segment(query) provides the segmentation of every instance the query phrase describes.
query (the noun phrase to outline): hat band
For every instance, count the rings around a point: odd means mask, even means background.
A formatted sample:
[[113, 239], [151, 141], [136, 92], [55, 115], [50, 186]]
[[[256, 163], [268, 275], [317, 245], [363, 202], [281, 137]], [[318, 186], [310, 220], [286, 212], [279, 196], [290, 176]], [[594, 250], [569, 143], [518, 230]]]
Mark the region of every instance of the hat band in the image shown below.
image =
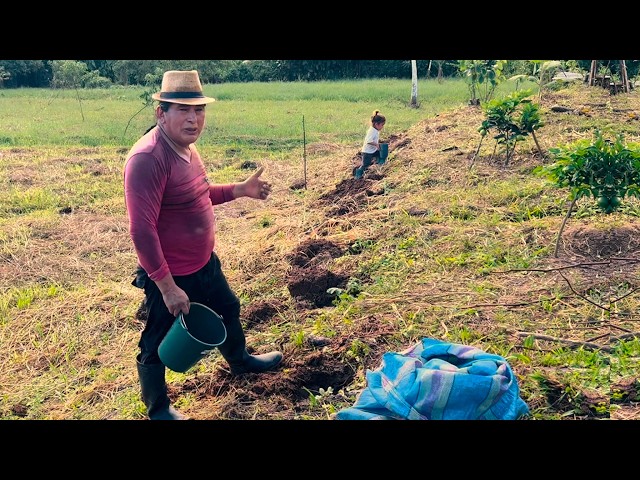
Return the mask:
[[160, 98], [167, 99], [176, 99], [197, 98], [205, 98], [201, 92], [160, 92]]

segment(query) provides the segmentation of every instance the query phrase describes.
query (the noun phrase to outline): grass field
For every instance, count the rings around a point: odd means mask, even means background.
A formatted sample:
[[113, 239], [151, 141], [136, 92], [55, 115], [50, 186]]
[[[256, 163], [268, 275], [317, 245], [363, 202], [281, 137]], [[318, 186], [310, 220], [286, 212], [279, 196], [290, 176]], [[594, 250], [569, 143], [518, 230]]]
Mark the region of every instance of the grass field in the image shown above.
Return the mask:
[[[200, 145], [224, 150], [233, 149], [246, 156], [271, 154], [277, 157], [293, 149], [300, 149], [305, 139], [311, 144], [319, 141], [360, 143], [374, 109], [378, 109], [389, 118], [386, 127], [388, 134], [400, 132], [422, 119], [463, 104], [469, 99], [469, 91], [464, 81], [457, 79], [440, 83], [435, 80], [422, 80], [418, 86], [419, 108], [408, 108], [411, 94], [411, 82], [398, 80], [381, 80], [362, 82], [270, 83], [223, 84], [205, 85], [205, 93], [219, 100], [208, 107], [208, 127], [199, 141]], [[55, 90], [33, 89], [0, 90], [0, 146], [42, 146], [46, 145], [83, 146], [128, 146], [153, 123], [153, 111], [141, 98], [144, 88], [115, 87], [107, 90]], [[507, 91], [515, 86], [506, 83], [500, 90]]]

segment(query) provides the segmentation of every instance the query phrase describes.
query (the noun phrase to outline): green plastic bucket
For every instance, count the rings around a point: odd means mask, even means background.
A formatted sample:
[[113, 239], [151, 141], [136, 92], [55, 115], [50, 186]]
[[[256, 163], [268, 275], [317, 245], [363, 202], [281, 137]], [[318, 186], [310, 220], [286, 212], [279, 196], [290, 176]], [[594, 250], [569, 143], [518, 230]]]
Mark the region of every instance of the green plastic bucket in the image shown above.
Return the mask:
[[226, 340], [227, 333], [221, 316], [211, 309], [199, 303], [191, 302], [189, 314], [185, 315], [181, 312], [177, 317], [159, 346], [158, 353], [162, 362], [170, 369], [177, 372], [185, 372]]
[[380, 150], [380, 156], [378, 162], [380, 164], [384, 164], [388, 156], [388, 151], [389, 145], [390, 144], [381, 142], [380, 144], [379, 142]]

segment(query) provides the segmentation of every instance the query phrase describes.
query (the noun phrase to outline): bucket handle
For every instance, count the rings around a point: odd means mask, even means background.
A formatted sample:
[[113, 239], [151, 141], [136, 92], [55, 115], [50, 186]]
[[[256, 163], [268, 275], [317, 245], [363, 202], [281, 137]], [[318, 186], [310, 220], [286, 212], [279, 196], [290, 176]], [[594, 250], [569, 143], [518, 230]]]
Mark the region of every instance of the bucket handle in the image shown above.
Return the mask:
[[179, 315], [180, 317], [180, 322], [183, 328], [187, 331], [188, 331], [187, 325], [186, 325], [183, 312], [181, 311]]
[[[186, 332], [189, 332], [186, 322], [185, 323], [184, 313], [181, 311], [179, 315], [180, 323]], [[226, 340], [227, 334], [226, 328], [223, 322], [222, 326], [225, 332], [224, 340], [220, 344], [224, 342]], [[221, 320], [222, 321], [222, 317], [219, 316]]]

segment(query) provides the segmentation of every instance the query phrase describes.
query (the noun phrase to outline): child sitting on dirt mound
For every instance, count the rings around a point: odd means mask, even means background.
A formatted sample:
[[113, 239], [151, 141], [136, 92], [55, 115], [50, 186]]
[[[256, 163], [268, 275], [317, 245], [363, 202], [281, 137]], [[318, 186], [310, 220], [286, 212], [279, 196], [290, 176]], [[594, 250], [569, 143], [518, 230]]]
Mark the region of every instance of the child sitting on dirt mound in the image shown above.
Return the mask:
[[380, 150], [379, 135], [386, 122], [385, 116], [381, 115], [376, 109], [371, 117], [371, 124], [368, 128], [361, 150], [362, 162], [359, 167], [354, 168], [353, 173], [355, 178], [359, 179], [363, 177], [364, 173], [372, 163], [374, 158], [376, 159], [377, 163], [380, 163]]

